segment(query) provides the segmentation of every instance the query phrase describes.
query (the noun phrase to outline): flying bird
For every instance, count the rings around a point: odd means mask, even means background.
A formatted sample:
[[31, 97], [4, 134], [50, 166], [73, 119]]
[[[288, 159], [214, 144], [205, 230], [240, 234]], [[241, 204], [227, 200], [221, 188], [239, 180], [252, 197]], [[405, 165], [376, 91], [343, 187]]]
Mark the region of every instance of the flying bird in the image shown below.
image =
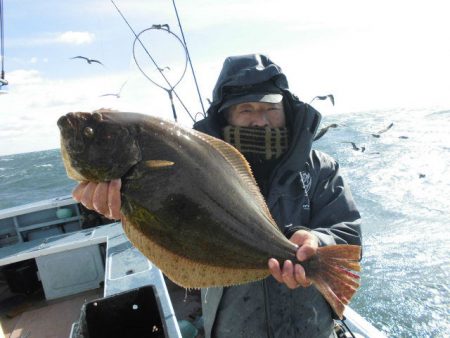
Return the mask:
[[8, 85], [8, 81], [5, 79], [4, 78], [4, 74], [2, 74], [2, 77], [0, 79], [0, 95], [1, 95], [9, 93], [7, 91], [2, 89], [3, 86], [7, 86]]
[[391, 123], [390, 125], [374, 134], [371, 135], [374, 137], [378, 138], [381, 136], [379, 135], [389, 130], [394, 124], [395, 123]]
[[334, 123], [325, 127], [320, 129], [320, 130], [314, 138], [313, 141], [315, 141], [321, 138], [330, 128], [334, 128], [338, 127], [338, 125]]
[[126, 80], [121, 86], [118, 92], [116, 93], [111, 93], [100, 95], [100, 97], [109, 96], [115, 96], [116, 98], [120, 98], [121, 92], [123, 88], [127, 82]]
[[88, 64], [97, 63], [103, 65], [103, 63], [98, 60], [94, 59], [92, 59], [82, 56], [77, 56], [70, 58], [73, 59], [84, 59]]
[[342, 142], [344, 143], [348, 143], [352, 145], [352, 149], [356, 151], [360, 151], [363, 152], [365, 151], [365, 147], [363, 145], [361, 148], [357, 147], [357, 145], [353, 142]]
[[315, 99], [322, 100], [330, 99], [330, 100], [333, 106], [335, 105], [334, 95], [330, 94], [327, 95], [321, 96], [317, 96], [313, 98], [310, 102], [310, 105]]

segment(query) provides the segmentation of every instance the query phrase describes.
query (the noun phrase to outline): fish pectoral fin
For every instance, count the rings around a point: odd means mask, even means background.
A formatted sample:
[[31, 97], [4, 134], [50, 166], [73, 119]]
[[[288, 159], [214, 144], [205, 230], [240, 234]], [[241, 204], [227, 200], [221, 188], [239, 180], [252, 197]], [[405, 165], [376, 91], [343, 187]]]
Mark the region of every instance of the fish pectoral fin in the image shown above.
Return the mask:
[[161, 169], [169, 167], [172, 167], [175, 163], [175, 162], [164, 160], [148, 160], [144, 162], [146, 166], [151, 169]]
[[160, 179], [163, 177], [167, 177], [175, 173], [176, 169], [175, 162], [170, 161], [166, 160], [143, 160], [136, 165], [128, 172], [126, 176], [126, 180], [131, 180], [135, 181], [139, 180], [156, 179]]

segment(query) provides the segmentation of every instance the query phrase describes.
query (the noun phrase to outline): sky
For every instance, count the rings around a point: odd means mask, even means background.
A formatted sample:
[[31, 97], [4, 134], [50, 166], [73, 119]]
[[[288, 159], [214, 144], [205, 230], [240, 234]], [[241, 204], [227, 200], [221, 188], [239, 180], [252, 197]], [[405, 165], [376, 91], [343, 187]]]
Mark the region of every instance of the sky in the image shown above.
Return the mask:
[[[236, 0], [177, 0], [176, 4], [200, 91], [201, 102], [206, 109], [223, 62], [227, 56], [254, 53], [266, 54], [283, 69], [288, 78], [291, 90], [303, 101], [309, 102], [317, 95], [333, 94], [336, 102], [334, 108], [329, 102], [313, 101], [313, 105], [325, 115], [366, 111], [375, 113], [380, 110], [419, 108], [434, 109], [450, 109], [450, 24], [446, 1], [360, 0], [272, 1]], [[0, 156], [11, 154], [59, 148], [59, 132], [55, 122], [62, 114], [74, 111], [90, 111], [101, 108], [143, 113], [173, 119], [168, 92], [153, 83], [167, 87], [159, 72], [110, 0], [19, 0], [3, 0], [4, 18], [5, 76], [9, 83], [0, 90]], [[203, 109], [181, 42], [182, 37], [171, 0], [114, 0], [117, 6], [172, 85], [181, 80], [174, 89], [181, 101], [174, 99], [179, 122], [187, 127], [193, 124], [183, 105], [197, 120]], [[103, 62], [90, 64], [74, 56], [85, 56]], [[150, 27], [167, 23], [172, 33]], [[119, 93], [120, 97], [103, 94]]]

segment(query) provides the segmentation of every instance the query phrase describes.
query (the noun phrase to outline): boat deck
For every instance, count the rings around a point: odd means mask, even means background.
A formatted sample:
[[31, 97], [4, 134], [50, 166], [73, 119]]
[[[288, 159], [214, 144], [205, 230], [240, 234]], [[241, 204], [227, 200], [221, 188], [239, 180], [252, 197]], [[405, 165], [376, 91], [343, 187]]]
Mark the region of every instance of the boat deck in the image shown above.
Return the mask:
[[[43, 290], [41, 289], [31, 295], [25, 296], [12, 293], [0, 286], [0, 338], [30, 338], [35, 337], [44, 338], [69, 337], [72, 324], [78, 320], [80, 316], [80, 310], [83, 304], [103, 296], [104, 289], [102, 288], [87, 291], [80, 294], [69, 296], [54, 300], [46, 300]], [[177, 318], [194, 322], [201, 315], [200, 290], [187, 290], [176, 285], [166, 278], [165, 280], [174, 309]], [[203, 338], [204, 336], [201, 330], [195, 338]]]
[[80, 316], [80, 308], [85, 302], [102, 297], [104, 289], [100, 288], [75, 295], [69, 296], [55, 300], [46, 300], [43, 293], [42, 289], [31, 295], [18, 297], [13, 295], [4, 297], [0, 304], [2, 309], [0, 313], [0, 321], [1, 325], [0, 338], [50, 338], [69, 337], [72, 325]]
[[[128, 240], [123, 231], [120, 223], [114, 223], [98, 227], [53, 237], [18, 244], [11, 246], [0, 248], [0, 266], [8, 265], [32, 259], [38, 260], [43, 259], [50, 260], [49, 264], [43, 264], [43, 268], [50, 267], [49, 271], [42, 269], [38, 262], [38, 271], [45, 294], [45, 304], [59, 304], [64, 299], [78, 299], [79, 301], [70, 306], [73, 310], [60, 309], [54, 310], [57, 316], [60, 312], [68, 323], [69, 328], [79, 319], [81, 306], [87, 301], [95, 298], [110, 297], [131, 290], [151, 285], [155, 288], [160, 308], [160, 313], [164, 321], [167, 335], [171, 337], [181, 338], [175, 315], [165, 282], [161, 271], [151, 264]], [[92, 274], [95, 278], [100, 277], [103, 288], [101, 294], [96, 294], [90, 299], [78, 298], [74, 296], [88, 290], [77, 282], [80, 275], [89, 277], [89, 274], [78, 270], [89, 263], [83, 264], [79, 262], [80, 258], [75, 253], [83, 254], [94, 250], [98, 251], [101, 244], [106, 247], [104, 267], [106, 268], [100, 272], [96, 270]], [[28, 337], [71, 337], [70, 328], [67, 334], [55, 334], [56, 326], [66, 329], [66, 325], [58, 324], [62, 320], [51, 318], [50, 313], [43, 313], [37, 312], [36, 318], [50, 318], [45, 320], [47, 327], [41, 332], [48, 332], [41, 335], [36, 333]], [[22, 320], [18, 319], [14, 326], [11, 322], [4, 325], [11, 337], [16, 337], [14, 330], [22, 332], [16, 336], [26, 338], [28, 333], [22, 326]], [[68, 289], [62, 284], [53, 286], [58, 279], [65, 281], [66, 275], [71, 277], [67, 285], [71, 295], [75, 298], [62, 294], [58, 291]], [[31, 317], [26, 320], [37, 325], [38, 320]], [[55, 258], [59, 265], [55, 273]], [[27, 310], [25, 301], [23, 305], [23, 310]], [[94, 284], [99, 285], [99, 281], [94, 280]], [[72, 273], [77, 278], [71, 278]], [[54, 331], [50, 328], [55, 325]], [[77, 330], [78, 326], [71, 328]], [[68, 257], [70, 262], [65, 262]], [[49, 308], [45, 311], [53, 311]], [[64, 270], [65, 274], [60, 272]], [[24, 311], [21, 316], [25, 315]]]
[[[0, 289], [0, 338], [50, 338], [73, 337], [79, 328], [80, 311], [83, 304], [88, 303], [97, 298], [110, 299], [130, 294], [137, 290], [152, 288], [156, 295], [158, 310], [164, 323], [167, 336], [173, 338], [182, 338], [177, 320], [186, 320], [192, 323], [201, 324], [201, 306], [199, 290], [186, 290], [175, 285], [163, 276], [162, 272], [155, 266], [130, 243], [124, 233], [120, 223], [112, 223], [92, 228], [41, 238], [0, 247]], [[14, 270], [17, 274], [8, 274], [16, 278], [17, 282], [27, 280], [30, 270], [33, 276], [39, 276], [42, 288], [28, 296], [11, 292], [3, 277], [5, 267], [26, 261], [35, 261], [37, 269], [37, 274], [29, 269], [19, 274], [20, 269]], [[21, 218], [13, 224], [14, 229], [29, 217], [29, 212], [38, 212], [47, 208], [58, 208], [60, 203], [69, 204], [66, 200], [57, 202], [52, 200], [50, 204], [34, 205], [27, 207], [25, 211], [20, 208], [0, 213], [0, 220], [7, 225], [11, 225], [9, 218]], [[347, 307], [345, 314], [348, 324], [354, 333], [358, 333], [362, 337], [386, 337], [352, 309]], [[196, 338], [204, 337], [201, 329]], [[90, 275], [95, 275], [91, 284]], [[83, 269], [92, 266], [91, 270]]]

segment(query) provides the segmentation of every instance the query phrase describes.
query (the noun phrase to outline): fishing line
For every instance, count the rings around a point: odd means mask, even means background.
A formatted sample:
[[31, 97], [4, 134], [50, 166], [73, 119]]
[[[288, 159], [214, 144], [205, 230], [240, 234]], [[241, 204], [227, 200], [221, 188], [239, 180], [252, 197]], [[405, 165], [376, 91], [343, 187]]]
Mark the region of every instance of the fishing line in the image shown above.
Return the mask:
[[[159, 86], [161, 88], [165, 90], [168, 94], [171, 101], [172, 110], [175, 122], [177, 122], [177, 117], [175, 107], [173, 102], [173, 98], [172, 93], [175, 95], [192, 120], [194, 122], [196, 121], [192, 116], [189, 111], [180, 98], [169, 81], [163, 73], [162, 68], [160, 68], [143, 43], [139, 38], [139, 34], [138, 36], [127, 20], [115, 3], [111, 0], [112, 3], [120, 15], [132, 32], [135, 37], [135, 41], [133, 42], [139, 41], [142, 47], [161, 75], [169, 87], [169, 89]], [[140, 71], [142, 71], [138, 64], [137, 64]], [[183, 46], [184, 50], [186, 51], [184, 44]], [[153, 83], [155, 81], [150, 81]], [[136, 64], [137, 62], [135, 58]], [[174, 35], [176, 34], [171, 33]], [[142, 74], [146, 75], [145, 73]], [[140, 34], [143, 32], [139, 33]], [[133, 52], [134, 54], [134, 49]]]
[[[141, 35], [142, 34], [150, 30], [156, 29], [161, 30], [163, 30], [170, 34], [177, 39], [180, 43], [185, 53], [186, 58], [185, 59], [185, 64], [184, 69], [181, 76], [177, 82], [172, 86], [172, 89], [176, 87], [181, 81], [185, 75], [187, 68], [188, 59], [185, 47], [181, 41], [178, 36], [170, 31], [163, 28], [158, 28], [153, 27], [145, 29], [138, 34], [137, 33], [137, 37], [134, 41], [133, 46], [133, 56], [136, 64], [143, 75], [150, 81], [157, 86], [167, 91], [168, 89], [162, 86], [156, 82], [152, 80], [150, 76], [148, 76], [140, 66], [137, 60], [135, 52], [135, 47], [136, 41], [138, 41], [142, 44], [140, 37]], [[160, 74], [163, 74], [161, 69], [158, 68]]]

